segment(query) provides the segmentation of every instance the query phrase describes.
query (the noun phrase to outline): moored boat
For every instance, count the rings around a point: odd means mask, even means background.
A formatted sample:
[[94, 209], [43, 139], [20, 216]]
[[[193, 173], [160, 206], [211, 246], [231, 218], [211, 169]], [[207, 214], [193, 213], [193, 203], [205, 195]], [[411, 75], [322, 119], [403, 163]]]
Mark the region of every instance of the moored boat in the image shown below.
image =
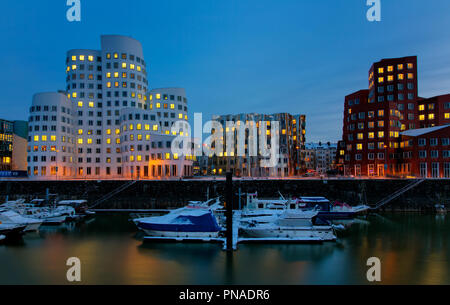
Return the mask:
[[33, 218], [25, 217], [14, 211], [10, 210], [5, 212], [0, 213], [0, 222], [7, 224], [26, 225], [25, 230], [23, 231], [28, 232], [33, 231], [37, 231], [42, 224], [43, 222], [42, 220]]
[[23, 234], [26, 227], [26, 225], [8, 224], [4, 224], [0, 222], [0, 235], [6, 236], [5, 237], [5, 239], [15, 238], [19, 237]]
[[217, 221], [213, 213], [210, 209], [185, 207], [180, 209], [174, 210], [168, 214], [162, 216], [150, 217], [135, 219], [134, 221], [139, 229], [143, 230], [148, 236], [156, 237], [177, 238], [217, 238], [222, 229], [217, 223]]
[[318, 226], [316, 222], [318, 211], [287, 210], [280, 215], [251, 218], [241, 221], [240, 230], [244, 236], [252, 238], [268, 239], [275, 240], [279, 239], [285, 241], [291, 240], [297, 242], [306, 241], [304, 242], [315, 241], [332, 241], [336, 240], [336, 235], [335, 237], [333, 226], [326, 222], [325, 222]]

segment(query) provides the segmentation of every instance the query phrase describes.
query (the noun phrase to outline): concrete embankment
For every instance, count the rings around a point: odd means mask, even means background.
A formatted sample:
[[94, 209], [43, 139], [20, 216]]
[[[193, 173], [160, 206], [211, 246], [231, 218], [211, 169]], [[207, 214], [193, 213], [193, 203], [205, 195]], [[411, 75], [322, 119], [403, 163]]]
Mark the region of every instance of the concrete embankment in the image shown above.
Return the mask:
[[[234, 181], [234, 189], [236, 193], [235, 204], [238, 204], [237, 194], [240, 187], [242, 193], [257, 191], [260, 198], [269, 197], [275, 198], [279, 196], [279, 191], [284, 197], [315, 196], [324, 196], [332, 200], [344, 201], [353, 204], [368, 203], [372, 205], [410, 183], [410, 180], [343, 180], [238, 180]], [[115, 209], [162, 209], [182, 206], [190, 200], [205, 200], [209, 188], [209, 197], [224, 196], [225, 181], [203, 180], [185, 180], [183, 181], [139, 181], [115, 196], [101, 204], [96, 208]], [[54, 194], [58, 194], [59, 199], [86, 199], [91, 203], [123, 185], [127, 181], [0, 181], [0, 200], [4, 200], [7, 195], [9, 199], [22, 198], [44, 198], [46, 189]], [[385, 210], [415, 211], [432, 209], [437, 202], [450, 206], [450, 180], [446, 180], [427, 180], [413, 189], [408, 191], [384, 207]], [[244, 195], [241, 200], [246, 200]]]

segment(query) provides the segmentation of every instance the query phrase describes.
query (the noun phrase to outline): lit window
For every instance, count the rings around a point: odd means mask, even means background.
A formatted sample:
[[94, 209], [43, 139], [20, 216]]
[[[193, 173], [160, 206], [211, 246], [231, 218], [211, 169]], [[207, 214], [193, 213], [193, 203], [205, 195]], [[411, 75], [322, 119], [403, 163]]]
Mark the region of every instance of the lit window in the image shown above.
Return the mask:
[[404, 74], [398, 74], [398, 80], [403, 80], [404, 78]]
[[115, 131], [116, 135], [119, 135], [120, 133], [120, 129], [116, 129]]
[[77, 69], [77, 65], [72, 65], [72, 70], [76, 70]]
[[183, 114], [181, 113], [179, 113], [179, 119], [182, 119], [183, 118]]
[[153, 125], [153, 131], [157, 131], [158, 129], [158, 125]]
[[428, 115], [428, 119], [430, 120], [434, 120], [435, 116], [434, 113], [432, 113]]
[[83, 139], [81, 138], [78, 139], [78, 144], [83, 144]]
[[77, 58], [74, 54], [72, 57], [72, 61], [76, 61], [76, 57]]
[[445, 119], [450, 119], [450, 113], [445, 113], [444, 116]]
[[94, 59], [95, 58], [91, 55], [90, 56], [89, 54], [88, 59], [91, 63]]
[[368, 132], [368, 138], [373, 139], [374, 137], [374, 132], [370, 132], [369, 134]]
[[424, 119], [425, 121], [425, 115], [419, 115], [419, 120], [423, 121]]
[[72, 98], [76, 98], [77, 97], [77, 93], [75, 92], [72, 93]]
[[118, 53], [114, 53], [114, 59], [118, 59]]
[[413, 63], [408, 63], [407, 66], [408, 69], [413, 69], [414, 66]]
[[140, 155], [137, 156], [137, 161], [140, 162], [138, 161], [142, 161], [142, 156]]
[[388, 66], [388, 70], [387, 68], [388, 72], [393, 72], [393, 66]]
[[92, 144], [93, 142], [94, 141], [90, 138], [88, 139], [87, 140], [87, 144]]
[[111, 78], [111, 73], [109, 72], [106, 74], [107, 78]]
[[79, 129], [78, 132], [79, 135], [82, 135], [83, 133], [83, 129]]
[[165, 159], [168, 160], [170, 160], [170, 153], [166, 153], [165, 155]]
[[111, 53], [107, 53], [106, 56], [107, 59], [111, 59]]
[[78, 107], [81, 107], [79, 108], [83, 107], [83, 101], [79, 101], [78, 103]]
[[384, 81], [384, 77], [379, 77], [378, 80], [379, 83], [383, 83]]
[[137, 66], [137, 71], [141, 72], [139, 71], [141, 71], [141, 66]]
[[142, 128], [142, 124], [137, 124], [137, 125], [136, 129], [139, 130], [143, 129]]
[[130, 64], [130, 69], [133, 70], [135, 69], [135, 65], [134, 64]]
[[362, 150], [363, 147], [362, 144], [357, 144], [357, 150]]
[[424, 111], [425, 109], [425, 105], [419, 105], [419, 111]]
[[89, 107], [92, 108], [94, 107], [94, 102], [90, 101], [92, 102], [89, 102]]
[[47, 136], [46, 135], [42, 135], [42, 140], [43, 142], [47, 141]]
[[384, 73], [384, 68], [379, 68], [378, 71], [379, 75], [380, 74]]
[[107, 129], [106, 132], [109, 136], [111, 133], [111, 129]]
[[114, 72], [114, 78], [118, 78], [119, 77], [119, 73], [118, 72]]
[[412, 73], [408, 73], [408, 79], [413, 79], [414, 78], [414, 74]]
[[157, 109], [161, 108], [161, 104], [160, 103], [156, 103], [156, 107]]
[[398, 70], [403, 70], [403, 66], [404, 68], [403, 64], [398, 64], [397, 67]]
[[107, 87], [110, 88], [111, 88], [111, 82], [107, 82]]
[[379, 131], [378, 134], [378, 138], [383, 138], [384, 136], [384, 131]]
[[51, 141], [54, 142], [56, 142], [56, 136], [54, 135], [51, 136]]
[[80, 55], [79, 58], [80, 61], [84, 61], [85, 60], [85, 56], [84, 55]]
[[170, 107], [171, 109], [175, 109], [175, 105], [173, 104], [171, 104]]
[[127, 68], [127, 63], [123, 62], [125, 63], [122, 63], [122, 68], [125, 69]]
[[150, 130], [150, 125], [149, 124], [145, 124], [145, 130]]
[[111, 139], [109, 138], [107, 138], [106, 141], [107, 144], [111, 144]]
[[130, 131], [134, 130], [134, 125], [132, 124], [129, 125], [129, 129]]
[[37, 135], [34, 136], [34, 141], [37, 142], [39, 141], [39, 136]]
[[173, 154], [173, 159], [176, 160], [178, 160], [178, 154], [176, 153]]
[[153, 99], [153, 95], [150, 95], [149, 98], [151, 102]]
[[392, 81], [394, 80], [394, 76], [390, 75], [387, 77], [387, 80], [391, 82]]
[[156, 94], [156, 99], [159, 99], [157, 100], [161, 99], [161, 94]]

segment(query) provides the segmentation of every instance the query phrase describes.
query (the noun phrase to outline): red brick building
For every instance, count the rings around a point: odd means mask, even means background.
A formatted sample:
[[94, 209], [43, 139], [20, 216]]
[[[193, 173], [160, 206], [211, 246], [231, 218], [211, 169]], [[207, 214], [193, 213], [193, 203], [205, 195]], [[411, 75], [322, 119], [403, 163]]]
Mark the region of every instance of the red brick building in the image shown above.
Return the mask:
[[412, 176], [430, 178], [450, 178], [450, 125], [439, 126], [410, 130], [402, 132], [400, 146], [402, 149], [402, 155], [399, 164], [401, 164], [401, 172], [398, 173], [403, 176]]
[[436, 126], [450, 123], [450, 95], [446, 95], [425, 99], [418, 97], [417, 67], [417, 56], [390, 59], [384, 59], [372, 65], [369, 71], [369, 90], [361, 90], [346, 96], [344, 110], [343, 139], [338, 143], [337, 160], [338, 167], [344, 175], [365, 176], [399, 176], [405, 173], [402, 162], [403, 151], [400, 136], [401, 132], [421, 127]]

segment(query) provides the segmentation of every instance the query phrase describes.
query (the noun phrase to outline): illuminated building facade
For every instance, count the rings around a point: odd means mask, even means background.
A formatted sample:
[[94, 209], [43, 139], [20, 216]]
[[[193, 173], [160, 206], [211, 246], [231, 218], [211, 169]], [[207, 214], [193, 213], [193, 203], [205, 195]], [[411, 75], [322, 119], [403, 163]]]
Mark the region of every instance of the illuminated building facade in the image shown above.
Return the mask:
[[172, 154], [170, 143], [176, 134], [171, 133], [172, 124], [176, 121], [182, 121], [187, 124], [187, 99], [184, 89], [178, 88], [148, 89], [147, 66], [140, 42], [130, 37], [111, 35], [101, 36], [101, 50], [76, 49], [67, 52], [66, 65], [66, 90], [62, 92], [36, 94], [33, 99], [29, 119], [28, 172], [30, 177], [41, 179], [161, 179], [192, 175], [192, 159]]
[[26, 171], [27, 166], [26, 163], [27, 130], [27, 121], [9, 121], [0, 119], [0, 172], [19, 171]]
[[[245, 177], [286, 177], [298, 175], [306, 171], [304, 153], [306, 129], [306, 115], [292, 115], [287, 113], [269, 114], [257, 114], [253, 113], [248, 114], [213, 116], [213, 121], [217, 121], [221, 123], [224, 129], [224, 152], [210, 158], [209, 166], [211, 167], [211, 173], [217, 175], [223, 175], [228, 171], [233, 170], [235, 175]], [[248, 146], [249, 131], [246, 132], [245, 146], [245, 156], [237, 156], [238, 139], [236, 130], [230, 131], [225, 128], [227, 122], [231, 122], [244, 125], [248, 122], [253, 122], [256, 126], [258, 134], [261, 134], [259, 123], [265, 121], [278, 121], [280, 130], [279, 139], [279, 157], [276, 167], [261, 167], [261, 156], [250, 156]], [[235, 150], [230, 157], [226, 155], [226, 132], [234, 132], [234, 146]], [[268, 143], [270, 143], [270, 133], [267, 138]]]
[[406, 168], [403, 161], [403, 150], [401, 136], [402, 132], [419, 128], [441, 125], [450, 123], [446, 118], [450, 118], [449, 95], [425, 99], [418, 97], [417, 66], [417, 56], [399, 58], [385, 59], [373, 64], [369, 71], [369, 90], [361, 90], [346, 96], [344, 109], [343, 138], [339, 141], [336, 159], [341, 173], [345, 175], [377, 177], [396, 176], [408, 176], [413, 172]]

